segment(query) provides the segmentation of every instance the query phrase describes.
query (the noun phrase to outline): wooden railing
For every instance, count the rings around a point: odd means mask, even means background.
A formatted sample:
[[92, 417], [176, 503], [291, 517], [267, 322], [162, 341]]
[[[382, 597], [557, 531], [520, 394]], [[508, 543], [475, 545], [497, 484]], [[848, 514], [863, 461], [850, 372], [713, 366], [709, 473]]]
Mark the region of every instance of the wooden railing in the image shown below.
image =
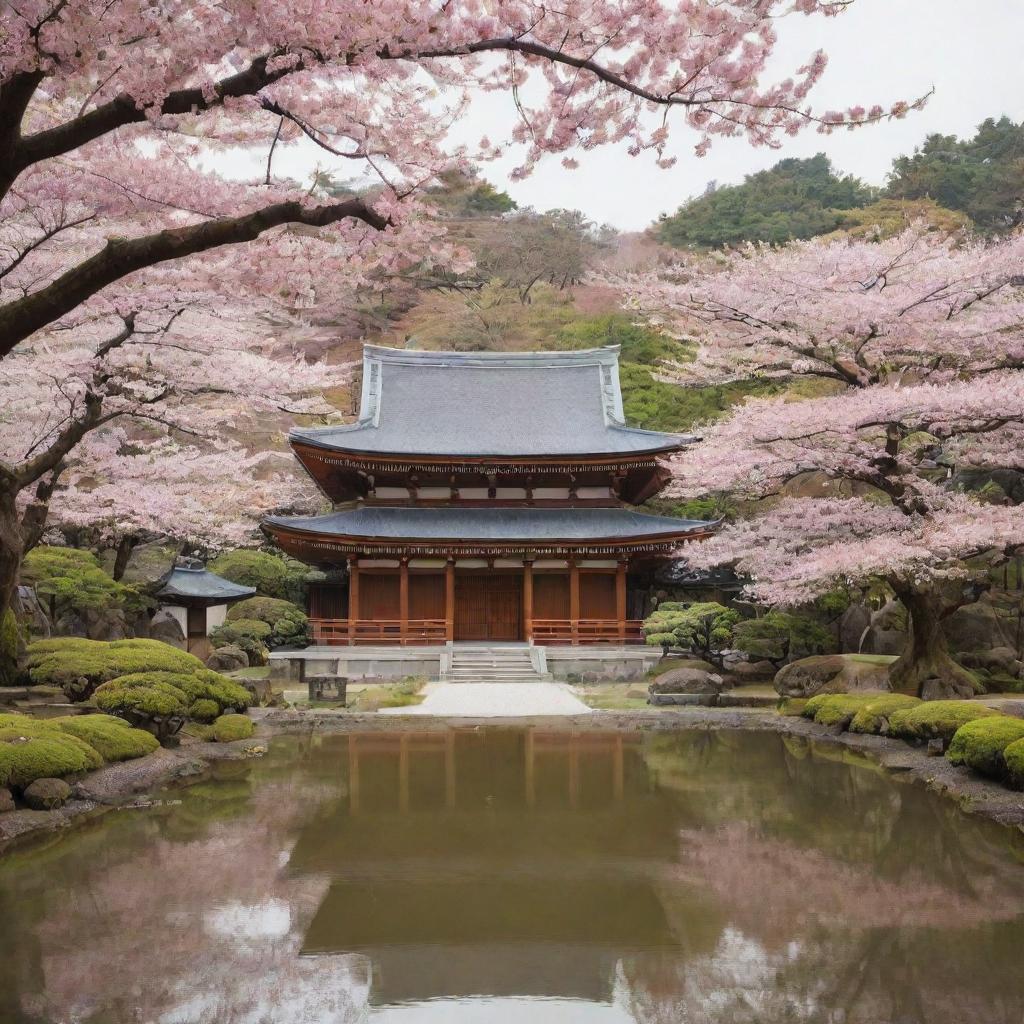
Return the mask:
[[410, 619], [403, 623], [402, 620], [361, 620], [310, 618], [310, 625], [313, 643], [317, 645], [379, 644], [412, 645], [443, 644], [446, 640], [446, 623], [444, 619]]
[[570, 644], [574, 645], [616, 643], [644, 643], [641, 620], [626, 620], [623, 624], [616, 620], [600, 619], [533, 619], [532, 624], [532, 636], [535, 643], [542, 644]]

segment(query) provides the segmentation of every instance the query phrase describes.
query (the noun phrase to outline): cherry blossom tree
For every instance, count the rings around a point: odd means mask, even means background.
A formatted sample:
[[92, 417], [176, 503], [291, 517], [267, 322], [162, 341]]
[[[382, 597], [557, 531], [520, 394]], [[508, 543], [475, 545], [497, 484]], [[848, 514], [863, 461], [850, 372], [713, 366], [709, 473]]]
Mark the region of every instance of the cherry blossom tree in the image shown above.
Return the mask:
[[[694, 362], [665, 368], [666, 375], [686, 385], [741, 378], [824, 381], [824, 394], [803, 401], [787, 396], [748, 401], [722, 422], [707, 427], [704, 443], [675, 461], [672, 489], [681, 496], [727, 491], [761, 502], [757, 515], [724, 528], [714, 539], [686, 553], [696, 567], [732, 563], [749, 578], [752, 597], [769, 604], [803, 603], [838, 585], [857, 586], [879, 578], [888, 582], [911, 616], [908, 646], [891, 672], [895, 688], [928, 696], [973, 692], [973, 678], [950, 657], [940, 626], [943, 619], [979, 595], [991, 567], [1024, 547], [1024, 508], [986, 503], [951, 486], [953, 469], [1024, 468], [1024, 237], [990, 245], [909, 231], [886, 242], [812, 241], [778, 249], [753, 247], [728, 254], [714, 268], [691, 261], [659, 276], [630, 282], [632, 304], [697, 345]], [[818, 497], [801, 496], [810, 480], [826, 481]]]
[[[0, 622], [4, 624], [24, 545], [37, 533], [71, 453], [84, 468], [82, 440], [94, 430], [125, 419], [161, 427], [176, 439], [216, 427], [212, 394], [272, 403], [276, 394], [307, 395], [319, 374], [300, 359], [276, 370], [232, 335], [227, 310], [267, 316], [331, 304], [340, 281], [348, 287], [406, 266], [457, 261], [416, 197], [443, 172], [520, 147], [522, 175], [551, 153], [572, 166], [578, 153], [613, 143], [671, 164], [666, 147], [675, 114], [703, 153], [716, 137], [738, 136], [769, 147], [807, 126], [826, 132], [905, 115], [916, 103], [815, 112], [807, 98], [827, 66], [820, 51], [781, 82], [763, 81], [782, 14], [836, 16], [851, 0], [693, 0], [676, 6], [653, 0], [572, 0], [552, 8], [524, 0], [485, 2], [282, 0], [11, 0], [0, 13], [0, 355], [6, 395], [4, 452], [0, 470]], [[364, 195], [333, 196], [319, 174], [307, 190], [275, 172], [275, 157], [302, 141], [375, 182]], [[515, 127], [471, 152], [449, 142], [449, 128], [480, 90], [507, 92]], [[199, 337], [192, 312], [198, 305], [219, 319], [212, 333]], [[163, 501], [147, 486], [138, 497], [154, 506]]]

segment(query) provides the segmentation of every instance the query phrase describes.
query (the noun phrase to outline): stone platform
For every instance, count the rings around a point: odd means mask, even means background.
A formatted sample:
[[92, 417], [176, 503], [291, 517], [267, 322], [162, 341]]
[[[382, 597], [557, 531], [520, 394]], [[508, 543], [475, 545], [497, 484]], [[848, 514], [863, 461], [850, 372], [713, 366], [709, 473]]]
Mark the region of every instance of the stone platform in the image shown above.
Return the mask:
[[[397, 646], [312, 646], [301, 650], [275, 651], [270, 655], [271, 679], [278, 682], [300, 682], [300, 668], [304, 664], [304, 675], [339, 675], [351, 680], [396, 680], [415, 675], [436, 681], [442, 678], [443, 662], [451, 651], [464, 647], [479, 649], [485, 646], [479, 643], [463, 644], [457, 643], [449, 645]], [[640, 645], [623, 645], [607, 644], [581, 646], [509, 644], [493, 644], [496, 649], [515, 647], [530, 648], [540, 671], [557, 680], [575, 682], [625, 681], [642, 678], [661, 658], [661, 648]]]

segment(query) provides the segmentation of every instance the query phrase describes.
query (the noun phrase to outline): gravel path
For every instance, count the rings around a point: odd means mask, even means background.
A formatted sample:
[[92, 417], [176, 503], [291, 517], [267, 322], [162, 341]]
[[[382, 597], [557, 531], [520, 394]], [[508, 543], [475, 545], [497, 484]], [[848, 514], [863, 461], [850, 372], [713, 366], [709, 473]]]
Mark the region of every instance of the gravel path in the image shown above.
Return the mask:
[[575, 696], [569, 686], [563, 684], [539, 682], [535, 683], [446, 683], [430, 684], [425, 688], [426, 698], [422, 704], [401, 708], [381, 709], [380, 714], [418, 715], [487, 718], [493, 717], [550, 716], [587, 714], [592, 710]]

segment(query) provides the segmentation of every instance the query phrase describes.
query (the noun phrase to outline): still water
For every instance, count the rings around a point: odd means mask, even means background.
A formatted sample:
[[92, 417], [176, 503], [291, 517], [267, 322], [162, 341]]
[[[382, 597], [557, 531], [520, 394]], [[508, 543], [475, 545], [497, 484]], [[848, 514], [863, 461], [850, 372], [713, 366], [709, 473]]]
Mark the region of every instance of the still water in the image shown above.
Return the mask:
[[0, 1021], [105, 1024], [442, 1024], [869, 1024], [1020, 1024], [1024, 1019], [1024, 860], [1008, 834], [961, 815], [951, 803], [801, 742], [743, 733], [658, 735], [588, 734], [498, 729], [280, 739], [262, 761], [224, 765], [209, 782], [165, 793], [159, 806], [113, 812], [89, 825], [0, 859]]

